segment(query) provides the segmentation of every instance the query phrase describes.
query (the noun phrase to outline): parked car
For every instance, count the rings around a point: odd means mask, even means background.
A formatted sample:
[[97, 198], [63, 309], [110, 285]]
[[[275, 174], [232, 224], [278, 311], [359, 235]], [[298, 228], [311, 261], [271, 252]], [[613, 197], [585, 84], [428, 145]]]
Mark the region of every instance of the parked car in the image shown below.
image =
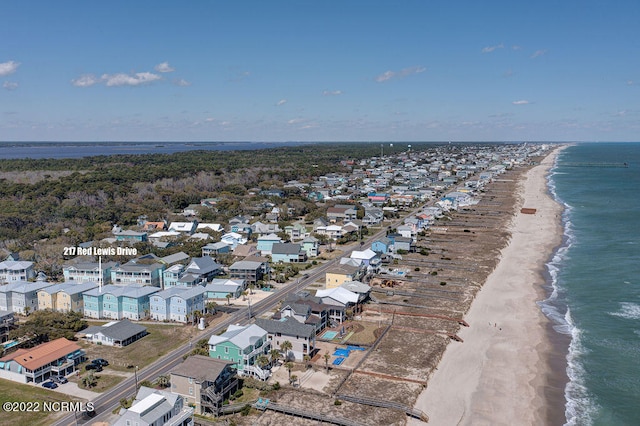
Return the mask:
[[58, 386], [55, 382], [51, 381], [47, 381], [43, 383], [42, 386], [46, 388], [53, 389], [57, 388]]
[[61, 375], [56, 375], [58, 376], [52, 376], [51, 379], [54, 382], [58, 383], [63, 384], [68, 382], [68, 380], [65, 376]]
[[95, 370], [96, 372], [100, 372], [103, 370], [101, 365], [98, 364], [88, 363], [85, 368], [87, 371], [90, 370]]
[[109, 364], [109, 362], [104, 359], [100, 358], [98, 358], [94, 360], [93, 359], [92, 363], [98, 365], [102, 366], [102, 367], [110, 365]]

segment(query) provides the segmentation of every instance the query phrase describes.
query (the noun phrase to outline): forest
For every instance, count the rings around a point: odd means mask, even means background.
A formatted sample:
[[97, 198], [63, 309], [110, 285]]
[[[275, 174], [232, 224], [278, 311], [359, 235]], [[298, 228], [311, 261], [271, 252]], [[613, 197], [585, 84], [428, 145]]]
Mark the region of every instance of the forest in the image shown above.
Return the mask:
[[[79, 159], [21, 159], [0, 161], [0, 249], [25, 253], [28, 260], [36, 261], [43, 271], [59, 270], [62, 248], [107, 236], [114, 223], [124, 227], [135, 225], [138, 217], [145, 214], [149, 220], [185, 220], [176, 214], [189, 204], [198, 203], [204, 198], [218, 198], [217, 210], [204, 211], [198, 221], [224, 223], [234, 215], [251, 213], [264, 198], [251, 189], [281, 188], [286, 181], [293, 180], [310, 184], [316, 177], [331, 173], [348, 172], [341, 160], [369, 158], [379, 154], [380, 144], [356, 143], [347, 144], [319, 143], [320, 144], [251, 151], [192, 151], [170, 154], [96, 156]], [[286, 192], [286, 203], [295, 207], [298, 215], [312, 214], [318, 207], [292, 189]], [[404, 149], [389, 147], [388, 154]]]

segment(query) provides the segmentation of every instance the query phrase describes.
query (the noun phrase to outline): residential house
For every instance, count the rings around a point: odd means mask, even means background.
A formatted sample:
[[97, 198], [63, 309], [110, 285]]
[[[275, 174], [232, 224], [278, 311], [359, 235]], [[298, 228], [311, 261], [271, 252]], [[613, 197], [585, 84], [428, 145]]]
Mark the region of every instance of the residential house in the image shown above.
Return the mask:
[[292, 225], [285, 226], [285, 233], [289, 236], [291, 240], [296, 240], [308, 237], [308, 233], [306, 227], [300, 223], [296, 223]]
[[285, 341], [289, 341], [293, 347], [283, 355], [286, 360], [293, 358], [297, 361], [303, 361], [305, 355], [312, 357], [315, 351], [315, 340], [316, 330], [314, 326], [302, 323], [291, 317], [285, 317], [280, 320], [267, 319], [257, 318], [254, 323], [261, 328], [267, 331], [267, 337], [271, 342], [272, 347], [277, 348]]
[[221, 241], [227, 243], [230, 247], [231, 250], [233, 250], [239, 245], [246, 244], [248, 240], [244, 237], [238, 233], [234, 232], [224, 234], [221, 238]]
[[9, 333], [14, 327], [15, 322], [14, 313], [2, 310], [0, 310], [0, 343], [6, 343], [9, 339]]
[[280, 310], [273, 315], [271, 319], [280, 320], [286, 317], [291, 317], [302, 323], [313, 326], [317, 334], [327, 326], [328, 318], [328, 311], [324, 305], [322, 305], [321, 300], [313, 297], [306, 292], [300, 292], [304, 294], [298, 293], [292, 296], [284, 302]]
[[115, 230], [114, 228], [113, 234], [117, 242], [124, 242], [133, 243], [144, 242], [148, 240], [148, 234], [145, 232], [140, 232], [132, 230], [122, 230], [118, 228]]
[[318, 257], [320, 249], [319, 248], [320, 244], [318, 239], [312, 236], [307, 236], [302, 242], [302, 249], [306, 252], [308, 257]]
[[158, 221], [154, 222], [150, 221], [145, 221], [142, 226], [142, 230], [146, 232], [151, 232], [162, 231], [167, 229], [167, 225], [166, 221]]
[[411, 238], [415, 235], [413, 231], [415, 227], [408, 225], [401, 225], [396, 228], [397, 233], [401, 236], [407, 238]]
[[361, 276], [362, 272], [361, 268], [355, 266], [347, 265], [339, 265], [326, 273], [325, 278], [325, 286], [327, 289], [336, 288], [343, 284], [345, 282], [358, 280]]
[[221, 241], [219, 242], [209, 243], [202, 247], [202, 256], [207, 256], [214, 257], [220, 254], [226, 254], [231, 252], [230, 245], [225, 242]]
[[131, 322], [127, 319], [119, 321], [113, 321], [103, 325], [91, 326], [81, 331], [77, 334], [82, 337], [87, 341], [97, 344], [102, 345], [118, 347], [124, 347], [140, 339], [148, 334], [146, 327]]
[[371, 249], [375, 252], [381, 254], [386, 254], [390, 252], [391, 245], [391, 241], [389, 238], [385, 237], [381, 237], [375, 240], [374, 240], [371, 246]]
[[230, 278], [244, 280], [249, 285], [254, 285], [264, 277], [264, 262], [242, 260], [234, 263], [229, 268]]
[[178, 232], [182, 234], [191, 235], [196, 231], [198, 225], [198, 221], [194, 220], [189, 222], [172, 222], [169, 226], [168, 231]]
[[218, 264], [214, 259], [208, 256], [205, 256], [197, 258], [193, 258], [189, 264], [186, 267], [185, 271], [186, 273], [195, 275], [199, 278], [200, 282], [205, 282], [221, 274], [222, 272], [222, 265]]
[[40, 383], [55, 375], [66, 375], [72, 373], [77, 365], [85, 360], [85, 353], [79, 345], [64, 338], [60, 338], [28, 349], [18, 349], [0, 358], [0, 378], [22, 383]]
[[6, 260], [0, 263], [0, 284], [9, 283], [17, 281], [26, 281], [35, 277], [34, 263], [29, 261], [11, 260]]
[[370, 272], [371, 270], [375, 271], [379, 268], [380, 262], [380, 256], [376, 252], [371, 249], [366, 249], [362, 251], [355, 250], [351, 252], [350, 258], [360, 262], [360, 264], [367, 268]]
[[111, 269], [111, 283], [115, 285], [125, 286], [133, 284], [138, 284], [148, 286], [161, 287], [161, 278], [165, 265], [161, 263], [154, 263], [150, 264], [144, 263], [138, 263], [135, 261], [131, 261], [127, 263]]
[[193, 426], [194, 422], [193, 417], [194, 409], [184, 404], [184, 400], [180, 395], [174, 394], [168, 391], [158, 390], [142, 386], [138, 391], [131, 407], [127, 409], [122, 409], [120, 417], [113, 424], [113, 426], [158, 426], [162, 425], [173, 426]]
[[268, 339], [266, 330], [254, 324], [244, 326], [238, 325], [230, 325], [225, 333], [211, 336], [208, 342], [209, 348], [209, 357], [214, 358], [221, 359], [233, 362], [240, 376], [252, 376], [265, 381], [271, 374], [271, 371], [262, 369], [257, 363], [257, 359], [262, 355], [267, 356], [271, 349], [271, 345]]
[[190, 258], [191, 257], [187, 254], [181, 251], [161, 258], [160, 257], [159, 262], [164, 264], [167, 265], [171, 265], [178, 264], [183, 262], [187, 262]]
[[294, 243], [275, 243], [272, 247], [272, 262], [275, 263], [281, 262], [284, 263], [299, 263], [306, 262], [307, 258], [307, 253], [302, 248], [300, 244]]
[[277, 223], [268, 223], [266, 224], [258, 221], [251, 225], [252, 227], [252, 233], [261, 236], [271, 234], [275, 234], [281, 231]]
[[396, 236], [394, 239], [394, 250], [397, 254], [399, 251], [410, 252], [415, 252], [416, 248], [415, 242], [412, 238], [408, 238], [400, 236]]
[[355, 311], [357, 308], [357, 304], [360, 300], [360, 296], [340, 286], [340, 287], [323, 290], [318, 290], [316, 293], [316, 297], [320, 298], [323, 304], [330, 306], [328, 310], [329, 321], [336, 323], [343, 323], [346, 319], [346, 311], [351, 308]]
[[380, 223], [384, 220], [383, 210], [379, 208], [371, 207], [369, 208], [365, 208], [365, 212], [362, 220], [363, 225], [370, 226], [376, 225]]
[[357, 210], [355, 206], [351, 205], [336, 205], [333, 207], [328, 207], [326, 215], [330, 222], [334, 222], [355, 220], [357, 217]]
[[184, 323], [192, 321], [194, 312], [198, 311], [203, 313], [205, 308], [205, 302], [207, 298], [207, 291], [205, 287], [199, 285], [191, 288], [174, 287], [158, 292], [150, 296], [149, 308], [151, 318], [160, 321], [174, 321]]
[[224, 402], [229, 400], [232, 395], [241, 387], [232, 362], [200, 355], [195, 355], [186, 358], [183, 362], [170, 371], [171, 392], [181, 396], [187, 405], [194, 405], [196, 414], [205, 415], [210, 414], [220, 416]]
[[233, 251], [233, 255], [234, 257], [243, 259], [250, 256], [254, 256], [258, 254], [257, 246], [253, 244], [246, 244], [244, 245], [238, 245]]
[[106, 262], [102, 263], [96, 262], [81, 262], [74, 264], [70, 264], [63, 266], [63, 274], [66, 282], [71, 282], [82, 283], [89, 282], [107, 284], [111, 284], [111, 270], [120, 265], [115, 262]]
[[66, 282], [49, 286], [39, 290], [37, 294], [39, 310], [49, 309], [61, 312], [70, 312], [70, 311], [83, 313], [84, 308], [83, 303], [83, 292], [99, 287], [97, 283], [89, 282], [80, 284], [72, 282]]
[[240, 297], [246, 288], [245, 280], [221, 279], [215, 279], [208, 283], [205, 288], [206, 292], [206, 297], [209, 299], [226, 299], [227, 295], [230, 294], [232, 298], [236, 299]]
[[103, 289], [95, 288], [83, 293], [84, 305], [84, 316], [90, 318], [107, 318], [116, 320], [120, 320], [126, 318], [135, 320], [139, 320], [148, 316], [149, 312], [149, 298], [151, 294], [159, 291], [159, 288], [136, 285], [122, 286], [108, 285], [101, 288]]
[[27, 314], [38, 309], [38, 291], [52, 285], [52, 283], [37, 281], [38, 282], [16, 281], [12, 281], [10, 284], [0, 285], [0, 310], [22, 314]]
[[261, 236], [257, 240], [257, 250], [260, 251], [261, 255], [267, 255], [272, 253], [272, 248], [274, 244], [278, 243], [282, 243], [282, 239], [278, 235], [274, 234], [270, 234]]
[[196, 231], [205, 232], [209, 231], [213, 232], [220, 233], [224, 232], [224, 228], [221, 224], [213, 223], [198, 223], [196, 230]]

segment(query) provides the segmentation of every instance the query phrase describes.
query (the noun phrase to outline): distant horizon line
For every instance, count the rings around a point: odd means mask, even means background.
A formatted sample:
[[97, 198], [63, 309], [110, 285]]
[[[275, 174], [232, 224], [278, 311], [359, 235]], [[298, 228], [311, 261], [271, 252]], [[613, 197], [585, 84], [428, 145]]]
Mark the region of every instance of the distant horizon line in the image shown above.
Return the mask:
[[357, 140], [325, 141], [321, 140], [313, 141], [260, 141], [256, 140], [252, 141], [220, 141], [212, 140], [208, 141], [196, 140], [167, 141], [163, 140], [103, 140], [99, 141], [81, 140], [15, 140], [13, 141], [0, 141], [0, 145], [5, 144], [49, 144], [68, 143], [99, 144], [114, 143], [123, 144], [128, 143], [145, 144], [149, 143], [162, 144], [182, 144], [186, 143], [195, 144], [295, 144], [345, 143], [368, 143], [385, 144], [404, 143], [409, 144], [414, 143], [418, 144], [423, 143], [513, 143], [519, 144], [526, 143], [538, 144], [551, 143], [559, 143], [563, 144], [572, 143], [638, 143], [639, 141], [611, 141], [589, 140], [491, 140], [385, 140]]

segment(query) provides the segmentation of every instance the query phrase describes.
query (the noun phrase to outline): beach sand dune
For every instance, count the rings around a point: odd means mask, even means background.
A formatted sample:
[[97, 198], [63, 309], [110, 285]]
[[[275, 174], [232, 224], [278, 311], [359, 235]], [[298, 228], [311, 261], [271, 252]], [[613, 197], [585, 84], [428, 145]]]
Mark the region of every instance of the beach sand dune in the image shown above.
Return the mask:
[[[551, 345], [547, 334], [549, 323], [535, 302], [544, 299], [545, 264], [562, 239], [561, 219], [562, 207], [548, 195], [546, 178], [559, 150], [555, 150], [538, 165], [527, 172], [519, 183], [519, 200], [511, 226], [511, 239], [507, 247], [502, 250], [500, 261], [483, 286], [465, 317], [471, 327], [461, 329], [459, 334], [464, 344], [449, 344], [437, 369], [416, 402], [416, 407], [429, 414], [431, 425], [516, 425], [562, 423], [557, 407], [563, 405], [563, 400], [556, 401], [556, 411], [549, 409], [549, 396], [562, 397], [562, 392], [548, 392]], [[536, 209], [535, 214], [519, 213], [522, 207]], [[410, 424], [420, 423], [410, 419]]]

